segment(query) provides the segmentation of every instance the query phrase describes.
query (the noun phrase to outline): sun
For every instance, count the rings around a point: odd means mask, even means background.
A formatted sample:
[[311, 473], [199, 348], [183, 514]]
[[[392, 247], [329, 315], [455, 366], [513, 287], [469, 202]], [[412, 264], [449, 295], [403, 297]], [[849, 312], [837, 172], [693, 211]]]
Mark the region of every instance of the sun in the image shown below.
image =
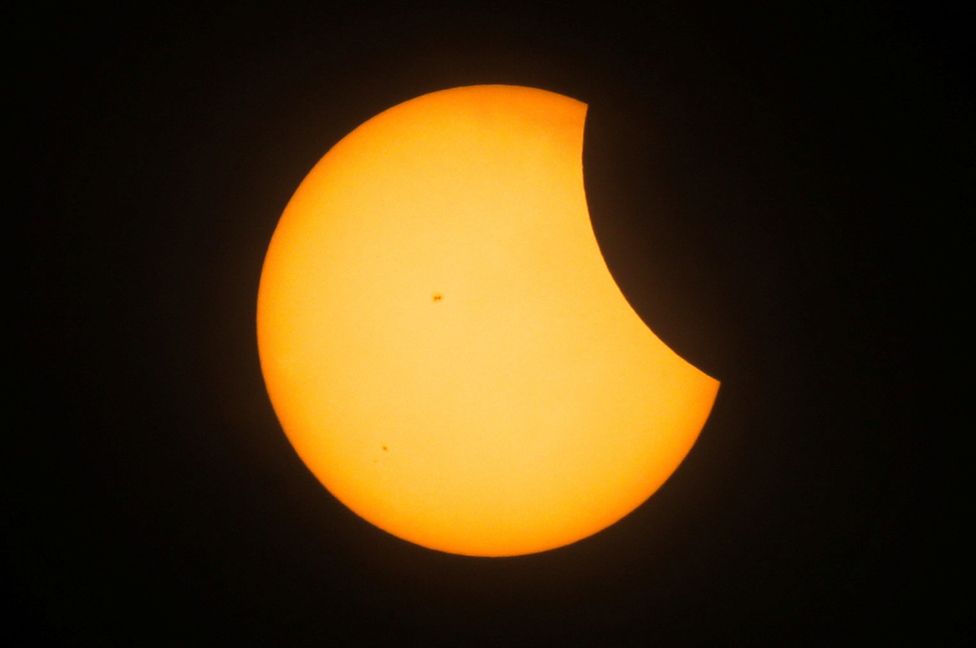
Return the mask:
[[583, 185], [582, 152], [586, 105], [548, 90], [484, 84], [439, 91], [402, 103], [366, 121], [333, 147], [306, 176], [285, 209], [268, 248], [258, 292], [257, 333], [262, 370], [273, 407], [295, 451], [327, 490], [360, 516], [396, 536], [435, 550], [478, 556], [520, 555], [566, 545], [604, 529], [640, 505], [672, 474], [697, 439], [716, 397], [719, 383], [679, 357], [654, 335], [626, 301], [604, 262], [591, 225]]

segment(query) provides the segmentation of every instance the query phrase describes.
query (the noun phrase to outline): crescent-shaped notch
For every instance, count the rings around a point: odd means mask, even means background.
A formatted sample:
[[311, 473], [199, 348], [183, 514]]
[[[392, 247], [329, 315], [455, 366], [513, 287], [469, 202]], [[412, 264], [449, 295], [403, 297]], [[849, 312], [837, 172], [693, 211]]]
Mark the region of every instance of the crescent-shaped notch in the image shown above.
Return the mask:
[[469, 555], [495, 556], [531, 553], [569, 544], [607, 527], [640, 505], [669, 477], [692, 447], [712, 408], [719, 383], [683, 360], [652, 333], [630, 306], [606, 266], [591, 225], [584, 192], [582, 158], [585, 104], [558, 94], [519, 86], [481, 85], [434, 92], [393, 107], [361, 125], [327, 153], [302, 182], [280, 219], [265, 258], [258, 298], [258, 341], [262, 368], [273, 406], [296, 452], [327, 489], [357, 514], [396, 536], [430, 548]]

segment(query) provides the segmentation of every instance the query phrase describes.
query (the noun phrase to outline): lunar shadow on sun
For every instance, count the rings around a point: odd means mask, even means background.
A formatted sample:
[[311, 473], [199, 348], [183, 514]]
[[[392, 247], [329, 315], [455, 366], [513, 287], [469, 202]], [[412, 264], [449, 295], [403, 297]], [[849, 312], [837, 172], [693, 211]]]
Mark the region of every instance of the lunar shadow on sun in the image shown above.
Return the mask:
[[680, 357], [707, 374], [720, 380], [727, 372], [722, 361], [722, 341], [708, 317], [715, 310], [708, 302], [711, 296], [700, 291], [701, 263], [681, 219], [686, 217], [668, 181], [664, 136], [647, 123], [653, 121], [653, 115], [638, 121], [635, 116], [597, 99], [589, 102], [584, 127], [582, 160], [584, 188], [593, 232], [606, 265], [616, 284], [633, 310], [649, 329]]

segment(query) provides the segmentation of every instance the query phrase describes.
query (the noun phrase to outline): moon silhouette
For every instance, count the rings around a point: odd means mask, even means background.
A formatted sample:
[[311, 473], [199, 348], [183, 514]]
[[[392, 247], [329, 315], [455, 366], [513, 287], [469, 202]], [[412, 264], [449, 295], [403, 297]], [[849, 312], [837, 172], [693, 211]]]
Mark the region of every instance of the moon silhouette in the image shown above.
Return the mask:
[[325, 488], [358, 515], [395, 536], [435, 550], [475, 556], [507, 556], [538, 552], [569, 544], [606, 528], [639, 506], [670, 476], [692, 447], [711, 410], [719, 384], [666, 347], [634, 312], [607, 269], [591, 225], [583, 183], [582, 154], [586, 104], [552, 92], [520, 86], [479, 85], [434, 92], [397, 105], [366, 121], [334, 146], [307, 175], [284, 210], [268, 248], [258, 290], [257, 329], [261, 366], [273, 407], [293, 448]]

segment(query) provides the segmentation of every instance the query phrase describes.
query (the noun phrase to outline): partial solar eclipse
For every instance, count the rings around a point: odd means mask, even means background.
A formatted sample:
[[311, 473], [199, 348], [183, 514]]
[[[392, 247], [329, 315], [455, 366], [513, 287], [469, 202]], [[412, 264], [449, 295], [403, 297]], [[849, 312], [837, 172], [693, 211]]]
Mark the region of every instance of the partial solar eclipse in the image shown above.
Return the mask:
[[267, 250], [258, 293], [257, 332], [262, 371], [275, 412], [297, 453], [326, 489], [358, 515], [395, 536], [432, 549], [473, 556], [509, 556], [543, 551], [572, 543], [612, 525], [651, 496], [685, 458], [709, 415], [720, 384], [682, 359], [657, 338], [633, 310], [608, 271], [591, 225], [583, 183], [582, 154], [586, 105], [569, 97], [528, 87], [483, 84], [430, 93], [395, 106], [366, 121], [334, 146], [307, 175], [285, 208]]

